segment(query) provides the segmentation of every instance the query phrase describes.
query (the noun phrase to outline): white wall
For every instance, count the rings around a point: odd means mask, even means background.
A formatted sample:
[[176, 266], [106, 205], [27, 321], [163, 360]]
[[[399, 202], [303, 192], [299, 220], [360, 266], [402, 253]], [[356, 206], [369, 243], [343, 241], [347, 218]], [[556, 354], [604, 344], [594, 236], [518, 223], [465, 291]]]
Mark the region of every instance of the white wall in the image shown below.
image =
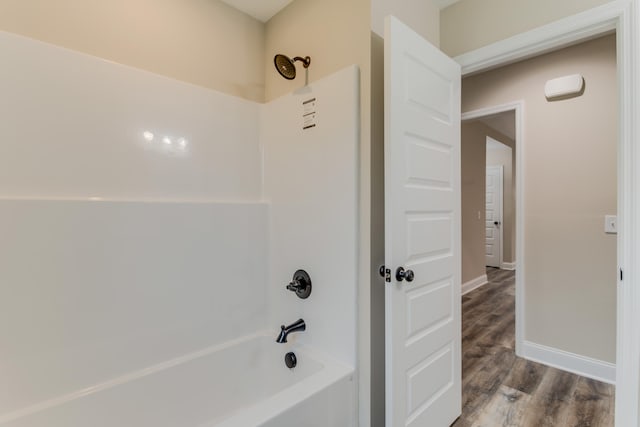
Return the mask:
[[[0, 70], [0, 132], [3, 136], [0, 153], [0, 335], [2, 339], [0, 358], [0, 419], [10, 412], [260, 329], [266, 324], [267, 206], [261, 202], [261, 154], [259, 144], [259, 104], [7, 33], [0, 33], [3, 66]], [[151, 143], [142, 137], [146, 129], [157, 134]], [[184, 148], [176, 143], [177, 136], [189, 140]], [[160, 140], [165, 134], [173, 139], [171, 146]]]
[[[124, 199], [237, 200], [255, 200], [260, 197], [261, 161], [258, 145], [258, 123], [259, 105], [255, 103], [19, 36], [0, 32], [0, 49], [3, 55], [3, 65], [0, 69], [0, 134], [4, 137], [0, 149], [0, 196], [25, 198], [94, 197]], [[145, 130], [153, 132], [157, 138], [150, 143], [142, 137]], [[162, 136], [172, 137], [172, 146], [162, 143]], [[181, 136], [188, 141], [184, 149], [176, 142]]]
[[[282, 97], [263, 106], [261, 119], [262, 135], [261, 139], [265, 154], [265, 200], [271, 204], [270, 221], [270, 289], [269, 326], [276, 337], [280, 324], [288, 324], [302, 317], [307, 322], [307, 331], [291, 335], [291, 343], [309, 344], [355, 367], [357, 338], [356, 329], [357, 313], [356, 309], [358, 232], [358, 175], [359, 69], [352, 66], [315, 82], [308, 87]], [[314, 290], [308, 299], [302, 300], [285, 288], [296, 269], [304, 269], [310, 274]], [[302, 130], [303, 101], [317, 99], [317, 127]]]
[[[277, 334], [279, 325], [304, 317], [309, 329], [290, 341], [307, 343], [355, 367], [357, 340], [358, 231], [360, 85], [358, 67], [351, 67], [262, 107], [258, 104], [12, 34], [0, 32], [0, 48], [8, 64], [0, 70], [0, 112], [5, 119], [0, 124], [6, 143], [0, 147], [0, 294], [10, 297], [0, 299], [0, 333], [4, 338], [0, 361], [0, 376], [6, 386], [0, 392], [0, 420], [26, 408], [196, 350], [262, 329]], [[284, 288], [296, 268], [306, 268], [314, 280], [314, 293], [304, 302]], [[318, 127], [302, 132], [301, 99], [318, 98]], [[156, 134], [152, 142], [144, 138], [147, 130]], [[260, 140], [261, 123], [266, 136]], [[273, 203], [272, 211], [262, 198]], [[185, 147], [176, 141], [185, 137]]]
[[27, 200], [0, 200], [0, 295], [0, 334], [3, 338], [0, 359], [0, 419], [11, 412], [124, 375], [137, 370], [261, 329], [266, 321], [266, 227], [267, 207], [261, 204], [163, 203]]
[[360, 424], [364, 426], [371, 424], [369, 417], [370, 399], [370, 336], [371, 322], [369, 306], [372, 283], [371, 268], [371, 244], [372, 189], [371, 182], [375, 173], [371, 168], [370, 114], [371, 78], [370, 32], [371, 0], [295, 0], [266, 24], [265, 94], [267, 102], [302, 86], [304, 73], [293, 82], [285, 82], [273, 68], [273, 54], [278, 51], [291, 55], [309, 55], [312, 59], [309, 76], [311, 83], [353, 64], [360, 68], [360, 98], [359, 193], [359, 285], [359, 331], [358, 335], [359, 347], [359, 398]]

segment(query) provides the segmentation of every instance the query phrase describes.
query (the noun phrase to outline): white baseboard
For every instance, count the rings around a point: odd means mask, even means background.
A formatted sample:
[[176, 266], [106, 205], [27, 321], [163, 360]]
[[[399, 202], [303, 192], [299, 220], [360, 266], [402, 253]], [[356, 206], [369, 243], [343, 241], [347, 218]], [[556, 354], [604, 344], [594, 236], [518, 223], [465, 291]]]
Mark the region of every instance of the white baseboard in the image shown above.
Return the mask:
[[505, 262], [501, 263], [501, 267], [500, 268], [504, 270], [515, 270], [516, 266], [516, 262], [515, 261], [513, 262]]
[[478, 277], [464, 283], [462, 285], [461, 293], [463, 295], [488, 283], [488, 278], [486, 274], [483, 275]]
[[616, 378], [616, 365], [611, 363], [579, 355], [554, 348], [534, 343], [528, 341], [524, 341], [522, 347], [522, 353], [520, 356], [526, 359], [596, 380], [611, 384], [615, 384]]

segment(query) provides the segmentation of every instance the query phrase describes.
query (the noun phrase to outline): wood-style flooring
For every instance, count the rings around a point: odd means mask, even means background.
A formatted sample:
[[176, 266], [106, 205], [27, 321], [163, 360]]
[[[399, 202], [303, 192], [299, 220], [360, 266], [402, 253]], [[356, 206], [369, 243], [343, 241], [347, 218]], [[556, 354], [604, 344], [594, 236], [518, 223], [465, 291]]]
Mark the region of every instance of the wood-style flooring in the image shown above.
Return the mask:
[[613, 386], [522, 359], [515, 356], [515, 272], [488, 268], [489, 283], [463, 296], [462, 301], [462, 415], [452, 426], [457, 427], [543, 427], [547, 426], [572, 427], [614, 426], [614, 390]]

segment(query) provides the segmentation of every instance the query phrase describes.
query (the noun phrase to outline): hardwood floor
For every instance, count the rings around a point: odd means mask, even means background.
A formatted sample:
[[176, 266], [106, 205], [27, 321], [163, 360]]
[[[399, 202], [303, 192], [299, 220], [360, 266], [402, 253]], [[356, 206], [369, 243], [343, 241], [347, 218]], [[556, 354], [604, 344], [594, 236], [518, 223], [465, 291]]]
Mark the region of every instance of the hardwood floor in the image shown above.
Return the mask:
[[462, 371], [463, 409], [461, 417], [454, 423], [453, 427], [602, 427], [614, 425], [614, 386], [592, 380], [522, 359], [515, 356], [515, 272], [488, 268], [489, 284], [469, 293], [462, 298]]

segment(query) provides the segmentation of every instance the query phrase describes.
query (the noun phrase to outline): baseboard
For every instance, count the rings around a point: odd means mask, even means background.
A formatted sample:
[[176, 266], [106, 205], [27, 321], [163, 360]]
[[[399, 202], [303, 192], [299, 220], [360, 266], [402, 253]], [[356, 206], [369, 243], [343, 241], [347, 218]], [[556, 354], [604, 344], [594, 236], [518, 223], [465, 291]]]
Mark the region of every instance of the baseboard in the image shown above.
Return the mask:
[[461, 292], [462, 294], [463, 295], [488, 283], [488, 278], [486, 274], [483, 275], [469, 281], [465, 282], [462, 286]]
[[516, 262], [504, 262], [502, 263], [500, 268], [504, 270], [515, 270], [516, 266]]
[[522, 347], [522, 352], [521, 357], [526, 359], [589, 378], [611, 384], [615, 384], [616, 376], [616, 368], [615, 364], [579, 355], [554, 348], [534, 343], [528, 341], [524, 341]]

